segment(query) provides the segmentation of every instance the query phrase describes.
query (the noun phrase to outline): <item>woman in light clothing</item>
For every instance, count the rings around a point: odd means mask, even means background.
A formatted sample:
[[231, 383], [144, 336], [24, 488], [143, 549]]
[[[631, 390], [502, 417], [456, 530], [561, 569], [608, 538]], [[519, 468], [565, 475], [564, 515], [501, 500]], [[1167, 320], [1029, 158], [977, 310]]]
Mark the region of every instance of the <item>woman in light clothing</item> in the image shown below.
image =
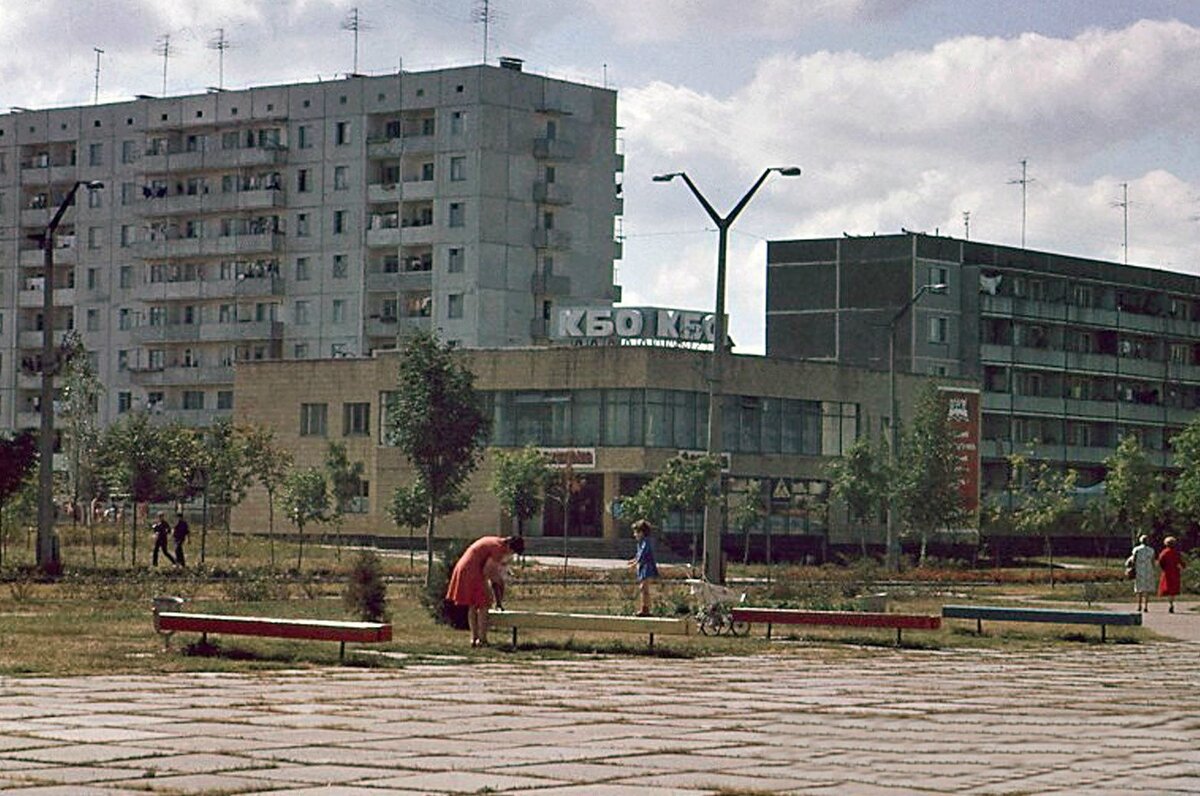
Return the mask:
[[1133, 590], [1138, 599], [1138, 610], [1142, 612], [1148, 612], [1148, 608], [1150, 596], [1157, 590], [1158, 582], [1155, 571], [1155, 565], [1156, 555], [1154, 549], [1148, 545], [1148, 539], [1147, 535], [1141, 535], [1138, 540], [1139, 544], [1133, 549], [1126, 563], [1134, 569], [1134, 579]]

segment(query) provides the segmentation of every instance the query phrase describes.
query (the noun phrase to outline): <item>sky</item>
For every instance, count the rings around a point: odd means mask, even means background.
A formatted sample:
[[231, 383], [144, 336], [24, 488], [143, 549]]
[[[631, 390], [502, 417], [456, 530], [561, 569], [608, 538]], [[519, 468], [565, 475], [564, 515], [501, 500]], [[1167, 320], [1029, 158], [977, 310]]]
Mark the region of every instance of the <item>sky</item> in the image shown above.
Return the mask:
[[655, 173], [686, 171], [720, 214], [730, 210], [766, 167], [799, 165], [802, 176], [770, 178], [732, 226], [728, 258], [730, 331], [739, 353], [763, 352], [766, 240], [919, 231], [964, 237], [983, 241], [1020, 246], [1022, 225], [1022, 160], [1026, 161], [1025, 242], [1030, 248], [1119, 261], [1126, 259], [1124, 224], [1127, 215], [1129, 263], [1200, 274], [1200, 2], [1160, 0], [641, 0], [490, 0], [486, 39], [477, 0], [0, 0], [0, 110], [90, 103], [94, 99], [96, 52], [100, 47], [100, 102], [162, 92], [161, 40], [170, 36], [167, 93], [195, 93], [218, 83], [217, 30], [225, 31], [224, 86], [231, 88], [338, 77], [354, 69], [354, 37], [343, 25], [353, 8], [359, 13], [358, 70], [378, 74], [480, 63], [504, 55], [525, 58], [525, 70], [617, 89], [619, 148], [625, 155], [624, 259], [617, 263], [625, 304], [710, 309], [715, 302], [716, 229], [682, 182], [654, 183]]

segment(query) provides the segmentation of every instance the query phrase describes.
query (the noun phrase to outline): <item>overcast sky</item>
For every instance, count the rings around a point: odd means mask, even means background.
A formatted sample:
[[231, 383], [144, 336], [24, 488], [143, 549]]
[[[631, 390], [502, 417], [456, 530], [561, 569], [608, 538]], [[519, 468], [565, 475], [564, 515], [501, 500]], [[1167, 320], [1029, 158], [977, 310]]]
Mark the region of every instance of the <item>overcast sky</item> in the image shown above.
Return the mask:
[[[766, 239], [898, 232], [902, 228], [963, 236], [963, 211], [970, 211], [970, 238], [1019, 246], [1021, 226], [1020, 160], [1028, 160], [1028, 247], [1120, 261], [1123, 257], [1121, 183], [1128, 183], [1129, 259], [1133, 264], [1200, 273], [1200, 2], [1096, 0], [492, 0], [487, 57], [522, 56], [529, 71], [611, 86], [619, 91], [619, 134], [626, 157], [625, 258], [618, 266], [626, 303], [711, 309], [717, 233], [682, 183], [652, 184], [651, 174], [685, 169], [723, 214], [768, 165], [799, 165], [804, 176], [770, 180], [733, 227], [729, 260], [731, 331], [740, 352], [762, 351]], [[96, 47], [103, 48], [100, 100], [161, 93], [163, 60], [155, 51], [159, 37], [169, 33], [168, 93], [190, 93], [218, 83], [218, 52], [208, 46], [220, 27], [226, 32], [225, 86], [238, 87], [334, 77], [352, 70], [354, 38], [340, 26], [354, 6], [367, 28], [360, 34], [359, 71], [380, 73], [478, 63], [484, 58], [483, 27], [474, 19], [482, 3], [463, 0], [0, 0], [0, 109], [92, 102]]]

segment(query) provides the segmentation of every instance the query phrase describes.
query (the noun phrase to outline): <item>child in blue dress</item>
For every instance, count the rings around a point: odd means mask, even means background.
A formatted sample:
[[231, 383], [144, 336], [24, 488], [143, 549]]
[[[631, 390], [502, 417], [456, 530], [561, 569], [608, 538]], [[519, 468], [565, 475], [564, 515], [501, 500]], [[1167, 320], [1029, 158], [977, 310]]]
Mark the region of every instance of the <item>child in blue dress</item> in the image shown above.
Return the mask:
[[642, 519], [633, 523], [632, 528], [637, 545], [635, 558], [629, 563], [635, 567], [640, 596], [640, 608], [636, 615], [640, 616], [651, 616], [651, 599], [650, 582], [659, 576], [658, 570], [654, 554], [652, 538], [654, 527], [649, 521]]

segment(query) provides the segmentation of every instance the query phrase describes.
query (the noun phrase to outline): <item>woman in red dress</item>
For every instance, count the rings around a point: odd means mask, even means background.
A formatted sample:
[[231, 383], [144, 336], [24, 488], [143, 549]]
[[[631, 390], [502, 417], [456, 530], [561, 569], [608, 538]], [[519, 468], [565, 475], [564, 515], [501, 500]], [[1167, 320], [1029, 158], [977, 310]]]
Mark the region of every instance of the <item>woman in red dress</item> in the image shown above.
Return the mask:
[[488, 610], [495, 599], [498, 586], [502, 584], [503, 568], [512, 555], [524, 553], [524, 538], [518, 537], [485, 536], [472, 543], [461, 556], [451, 574], [445, 598], [457, 605], [466, 607], [468, 611], [468, 621], [472, 638], [472, 647], [485, 646], [487, 642]]
[[1169, 602], [1169, 612], [1174, 614], [1174, 597], [1180, 593], [1181, 585], [1181, 570], [1185, 565], [1182, 557], [1176, 548], [1176, 537], [1169, 536], [1164, 539], [1164, 549], [1159, 553], [1158, 562], [1161, 572], [1159, 587], [1159, 595], [1167, 597]]

